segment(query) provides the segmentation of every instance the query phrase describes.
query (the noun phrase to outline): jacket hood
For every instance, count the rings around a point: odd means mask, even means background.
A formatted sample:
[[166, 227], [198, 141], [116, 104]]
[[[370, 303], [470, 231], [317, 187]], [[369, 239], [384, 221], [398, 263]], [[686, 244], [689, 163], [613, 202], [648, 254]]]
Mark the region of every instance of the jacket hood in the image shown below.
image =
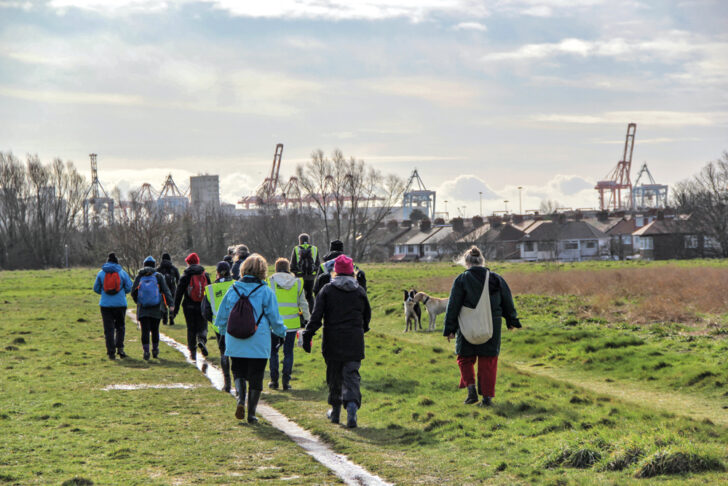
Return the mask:
[[189, 266], [184, 270], [184, 275], [194, 275], [203, 274], [205, 270], [204, 267], [198, 264], [194, 264]]
[[143, 268], [139, 270], [138, 275], [141, 277], [152, 275], [156, 273], [156, 270], [152, 267], [143, 267]]
[[330, 251], [323, 257], [324, 261], [327, 261], [332, 260], [345, 253], [342, 251]]
[[108, 262], [102, 266], [102, 270], [107, 273], [115, 272], [120, 273], [122, 270], [121, 264]]
[[162, 259], [159, 265], [159, 268], [166, 268], [164, 269], [170, 268], [168, 269], [174, 268], [174, 266], [171, 260], [166, 259]]
[[291, 288], [296, 284], [297, 278], [293, 274], [280, 272], [274, 274], [270, 277], [273, 282], [279, 286], [287, 290]]
[[354, 276], [342, 276], [344, 275], [334, 277], [330, 284], [342, 290], [349, 292], [353, 291], [359, 288], [359, 284]]

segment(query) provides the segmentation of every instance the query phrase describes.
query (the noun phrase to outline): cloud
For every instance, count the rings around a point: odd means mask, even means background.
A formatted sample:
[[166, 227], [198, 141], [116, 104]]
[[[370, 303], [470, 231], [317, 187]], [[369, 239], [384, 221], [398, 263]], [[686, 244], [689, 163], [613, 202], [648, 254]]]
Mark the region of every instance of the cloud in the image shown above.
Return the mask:
[[648, 124], [654, 126], [705, 126], [710, 127], [728, 124], [728, 112], [688, 112], [649, 110], [643, 111], [613, 111], [595, 115], [555, 114], [548, 114], [534, 115], [530, 118], [539, 122], [577, 124], [623, 124], [629, 122], [634, 122], [638, 124]]
[[[396, 18], [404, 18], [414, 22], [420, 22], [436, 14], [457, 15], [479, 18], [486, 16], [488, 12], [485, 6], [477, 0], [272, 0], [266, 1], [212, 0], [181, 0], [173, 4], [188, 3], [206, 3], [217, 9], [225, 11], [234, 16], [254, 18], [290, 19], [355, 20], [378, 20]], [[62, 13], [72, 7], [110, 16], [134, 13], [152, 13], [170, 8], [170, 2], [163, 0], [52, 0], [48, 5]]]
[[486, 25], [478, 22], [461, 22], [454, 26], [454, 30], [468, 30], [485, 32], [487, 29]]
[[469, 106], [479, 94], [478, 89], [466, 82], [444, 79], [412, 76], [410, 77], [388, 77], [368, 79], [360, 82], [360, 88], [380, 93], [400, 97], [418, 98], [444, 107], [459, 106]]
[[480, 200], [481, 191], [483, 199], [498, 199], [501, 197], [494, 191], [480, 178], [474, 175], [461, 175], [456, 178], [445, 182], [440, 185], [438, 189], [438, 199], [443, 200], [447, 199], [471, 202]]
[[29, 11], [33, 9], [33, 4], [29, 1], [20, 1], [4, 0], [0, 0], [0, 8], [17, 9], [23, 10], [25, 11]]

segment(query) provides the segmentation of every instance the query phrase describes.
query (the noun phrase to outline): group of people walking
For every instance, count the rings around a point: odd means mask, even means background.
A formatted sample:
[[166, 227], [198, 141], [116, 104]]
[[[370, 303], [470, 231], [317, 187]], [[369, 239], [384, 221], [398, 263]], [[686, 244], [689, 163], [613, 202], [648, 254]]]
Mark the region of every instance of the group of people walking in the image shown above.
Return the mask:
[[[234, 383], [237, 395], [236, 418], [257, 423], [256, 409], [262, 390], [266, 364], [270, 363], [270, 388], [290, 390], [296, 343], [310, 354], [313, 336], [323, 327], [322, 352], [326, 365], [329, 410], [326, 417], [333, 423], [340, 423], [342, 408], [347, 412], [347, 427], [357, 427], [357, 413], [362, 403], [359, 368], [365, 356], [364, 334], [370, 329], [371, 309], [366, 290], [366, 274], [345, 254], [342, 241], [333, 240], [323, 262], [307, 234], [301, 234], [290, 259], [277, 258], [272, 276], [268, 277], [268, 263], [261, 254], [253, 253], [244, 245], [233, 246], [215, 268], [215, 280], [211, 280], [195, 252], [184, 258], [187, 265], [181, 275], [166, 252], [159, 266], [151, 255], [145, 259], [133, 282], [112, 252], [95, 279], [94, 290], [99, 295], [108, 359], [125, 358], [124, 345], [126, 294], [130, 294], [136, 304], [144, 359], [159, 358], [159, 321], [174, 325], [174, 319], [182, 307], [187, 327], [187, 343], [191, 359], [196, 360], [198, 350], [207, 357], [208, 322], [212, 325], [219, 350], [225, 391], [230, 392]], [[500, 344], [501, 318], [505, 318], [509, 329], [520, 327], [510, 291], [503, 278], [487, 270], [481, 253], [474, 246], [463, 256], [467, 270], [455, 279], [446, 315], [444, 334], [448, 339], [455, 338], [461, 378], [459, 387], [468, 389], [467, 403], [475, 403], [479, 392], [483, 397], [482, 405], [489, 406], [493, 397]], [[463, 335], [461, 313], [463, 308], [477, 308], [481, 296], [490, 296], [488, 309], [492, 314], [492, 336], [486, 343], [472, 344]], [[279, 352], [283, 349], [282, 371], [279, 363]], [[478, 362], [477, 383], [474, 367]]]

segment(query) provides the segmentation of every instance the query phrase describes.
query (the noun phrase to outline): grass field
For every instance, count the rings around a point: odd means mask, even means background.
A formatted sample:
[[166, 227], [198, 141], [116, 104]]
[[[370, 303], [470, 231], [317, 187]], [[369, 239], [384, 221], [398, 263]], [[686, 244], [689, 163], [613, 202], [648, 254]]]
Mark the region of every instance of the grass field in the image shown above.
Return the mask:
[[[346, 430], [325, 421], [325, 373], [316, 338], [312, 356], [297, 350], [292, 392], [266, 392], [263, 399], [374, 473], [398, 484], [646, 484], [658, 476], [660, 484], [722, 484], [728, 459], [728, 390], [726, 306], [700, 307], [701, 298], [678, 298], [675, 303], [688, 309], [638, 321], [632, 317], [652, 294], [660, 299], [679, 289], [701, 293], [711, 289], [697, 282], [708, 272], [713, 283], [728, 271], [725, 264], [718, 261], [664, 264], [591, 263], [568, 265], [497, 265], [493, 268], [511, 282], [524, 329], [504, 334], [494, 407], [486, 409], [463, 405], [453, 346], [441, 336], [442, 316], [438, 321], [438, 332], [403, 333], [401, 289], [414, 287], [444, 297], [460, 268], [447, 264], [366, 266], [374, 315], [361, 372], [364, 401], [358, 429]], [[96, 296], [90, 292], [94, 270], [0, 273], [0, 309], [5, 320], [0, 328], [0, 364], [3, 368], [0, 424], [6, 441], [0, 453], [0, 484], [58, 484], [77, 476], [102, 484], [226, 484], [267, 479], [277, 484], [336, 483], [337, 479], [268, 425], [249, 427], [232, 419], [233, 399], [207, 386], [203, 377], [173, 350], [162, 348], [162, 360], [142, 361], [137, 327], [127, 323], [127, 351], [132, 359], [114, 362], [106, 360]], [[117, 383], [187, 383], [197, 388], [105, 392], [102, 387]], [[643, 273], [667, 283], [643, 292], [623, 292]], [[184, 324], [162, 330], [184, 343]], [[604, 314], [612, 305], [625, 311]], [[216, 346], [210, 346], [212, 362], [217, 356]]]

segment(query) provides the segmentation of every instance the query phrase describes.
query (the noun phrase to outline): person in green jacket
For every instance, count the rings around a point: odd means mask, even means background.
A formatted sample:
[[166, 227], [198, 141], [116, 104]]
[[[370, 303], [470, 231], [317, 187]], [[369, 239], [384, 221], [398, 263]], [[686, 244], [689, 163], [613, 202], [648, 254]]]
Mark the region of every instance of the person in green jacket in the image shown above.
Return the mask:
[[[479, 406], [490, 406], [495, 395], [495, 386], [497, 370], [497, 364], [501, 341], [501, 319], [505, 318], [508, 329], [520, 328], [521, 324], [518, 318], [511, 292], [505, 280], [497, 274], [490, 272], [487, 284], [490, 298], [490, 304], [493, 322], [493, 334], [490, 340], [478, 345], [472, 344], [465, 339], [460, 331], [458, 317], [463, 306], [473, 309], [477, 306], [484, 289], [486, 273], [488, 269], [484, 266], [484, 257], [478, 248], [473, 246], [463, 254], [462, 262], [467, 269], [454, 280], [447, 308], [443, 335], [447, 337], [448, 341], [455, 337], [457, 360], [460, 370], [460, 388], [468, 388], [468, 394], [465, 404], [478, 403], [478, 391], [483, 398]], [[478, 365], [477, 380], [478, 385], [476, 391], [476, 380], [474, 368], [476, 361]]]
[[205, 297], [201, 304], [201, 311], [204, 318], [211, 323], [214, 329], [217, 342], [220, 353], [220, 362], [224, 380], [223, 391], [227, 393], [231, 392], [230, 364], [227, 356], [225, 356], [225, 335], [219, 333], [219, 329], [215, 326], [214, 322], [217, 311], [228, 289], [232, 286], [233, 282], [230, 265], [225, 261], [220, 261], [216, 267], [216, 280], [205, 288]]

